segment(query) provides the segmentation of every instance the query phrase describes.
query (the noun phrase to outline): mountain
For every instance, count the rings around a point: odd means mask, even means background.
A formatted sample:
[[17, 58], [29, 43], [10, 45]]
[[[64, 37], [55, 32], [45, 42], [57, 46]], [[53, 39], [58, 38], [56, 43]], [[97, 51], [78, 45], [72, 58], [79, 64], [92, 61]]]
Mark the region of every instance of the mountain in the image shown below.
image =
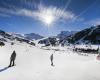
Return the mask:
[[58, 38], [61, 40], [63, 40], [63, 39], [72, 35], [76, 33], [76, 31], [60, 31], [62, 32], [58, 34], [57, 37]]
[[11, 34], [7, 33], [4, 31], [0, 30], [0, 41], [8, 42], [6, 41], [10, 39], [11, 40], [14, 38]]
[[57, 36], [53, 36], [46, 38], [44, 38], [38, 41], [40, 42], [37, 43], [41, 44], [45, 44], [47, 47], [47, 45], [50, 46], [50, 45], [54, 46], [59, 45], [62, 41], [63, 40], [69, 37], [70, 36], [71, 36], [77, 32], [75, 31], [61, 31]]
[[4, 42], [5, 43], [6, 42], [11, 43], [15, 43], [17, 41], [21, 43], [23, 42], [31, 45], [35, 45], [35, 43], [33, 41], [26, 39], [25, 38], [23, 35], [14, 33], [8, 33], [4, 31], [0, 30], [0, 42]]
[[44, 37], [34, 33], [26, 34], [11, 33], [8, 33], [4, 31], [0, 30], [0, 41], [6, 42], [8, 41], [12, 42], [12, 41], [16, 40], [20, 42], [23, 42], [30, 43], [30, 41], [35, 40], [39, 40], [38, 43], [48, 45], [56, 45], [60, 44], [64, 46], [65, 45], [67, 45], [71, 43], [72, 44], [100, 44], [100, 25], [96, 25], [98, 26], [93, 26], [89, 28], [87, 28], [78, 32], [74, 31], [62, 31], [61, 33], [54, 37], [42, 38]]
[[74, 35], [67, 39], [69, 43], [80, 44], [100, 44], [100, 25], [96, 25], [98, 26], [93, 26], [89, 28], [85, 29], [74, 34]]
[[44, 38], [38, 41], [38, 44], [44, 44], [46, 46], [50, 46], [51, 45], [52, 46], [56, 46], [58, 42], [57, 38], [55, 37], [46, 37], [48, 38]]
[[44, 37], [34, 33], [29, 33], [31, 34], [26, 34], [23, 36], [27, 39], [32, 40], [42, 39]]
[[21, 38], [25, 39], [25, 38], [24, 34], [16, 33], [11, 33], [12, 36]]
[[42, 39], [44, 37], [42, 36], [41, 36], [38, 34], [33, 33], [25, 34], [13, 33], [11, 33], [13, 36], [18, 37], [25, 39], [32, 40]]

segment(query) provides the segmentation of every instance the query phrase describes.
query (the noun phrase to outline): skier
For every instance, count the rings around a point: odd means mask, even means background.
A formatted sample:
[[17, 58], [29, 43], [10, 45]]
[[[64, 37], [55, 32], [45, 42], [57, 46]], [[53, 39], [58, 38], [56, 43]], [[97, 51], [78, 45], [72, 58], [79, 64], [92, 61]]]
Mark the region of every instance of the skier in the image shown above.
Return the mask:
[[54, 66], [53, 61], [53, 54], [51, 54], [50, 58], [51, 62], [51, 66]]
[[100, 60], [100, 48], [98, 46], [97, 52], [98, 50], [98, 54], [97, 59]]
[[100, 55], [100, 49], [99, 46], [97, 50], [99, 55]]
[[14, 50], [10, 58], [10, 65], [7, 67], [11, 67], [15, 65], [15, 64], [16, 52]]

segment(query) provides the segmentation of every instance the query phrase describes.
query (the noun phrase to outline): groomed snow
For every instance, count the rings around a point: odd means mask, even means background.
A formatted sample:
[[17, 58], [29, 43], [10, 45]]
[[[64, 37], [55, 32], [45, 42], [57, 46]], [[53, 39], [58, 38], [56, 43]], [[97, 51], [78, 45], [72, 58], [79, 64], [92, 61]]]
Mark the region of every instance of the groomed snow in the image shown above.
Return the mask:
[[[7, 66], [9, 65], [9, 59], [13, 50], [15, 50], [17, 54], [16, 61], [16, 66], [15, 66], [4, 71], [0, 72], [0, 80], [100, 80], [100, 61], [96, 60], [96, 56], [98, 55], [89, 54], [88, 56], [85, 56], [79, 55], [75, 53], [70, 50], [69, 51], [66, 47], [64, 48], [60, 47], [56, 47], [60, 49], [60, 51], [49, 50], [41, 49], [38, 47], [33, 47], [27, 44], [18, 43], [12, 46], [8, 43], [7, 42], [6, 46], [2, 47], [0, 47], [0, 69], [2, 69]], [[50, 64], [50, 56], [53, 52], [54, 56], [54, 65], [56, 66], [52, 67]]]

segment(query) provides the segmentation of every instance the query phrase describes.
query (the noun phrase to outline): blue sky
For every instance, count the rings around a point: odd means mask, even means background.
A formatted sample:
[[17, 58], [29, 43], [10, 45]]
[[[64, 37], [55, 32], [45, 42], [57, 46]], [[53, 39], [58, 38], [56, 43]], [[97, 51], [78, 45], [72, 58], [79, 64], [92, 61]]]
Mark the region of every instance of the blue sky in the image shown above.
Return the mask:
[[59, 31], [78, 31], [89, 27], [93, 25], [99, 25], [100, 23], [100, 0], [0, 0], [0, 29], [8, 32], [25, 33], [37, 33], [44, 36], [48, 36], [55, 35], [59, 33], [61, 32]]

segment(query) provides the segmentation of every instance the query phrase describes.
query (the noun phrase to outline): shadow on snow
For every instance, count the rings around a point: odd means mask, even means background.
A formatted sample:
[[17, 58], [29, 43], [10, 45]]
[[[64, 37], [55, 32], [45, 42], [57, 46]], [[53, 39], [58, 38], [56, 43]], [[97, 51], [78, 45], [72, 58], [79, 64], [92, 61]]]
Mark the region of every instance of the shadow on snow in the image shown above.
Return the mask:
[[6, 68], [0, 69], [0, 72], [7, 70], [9, 67], [4, 67]]

